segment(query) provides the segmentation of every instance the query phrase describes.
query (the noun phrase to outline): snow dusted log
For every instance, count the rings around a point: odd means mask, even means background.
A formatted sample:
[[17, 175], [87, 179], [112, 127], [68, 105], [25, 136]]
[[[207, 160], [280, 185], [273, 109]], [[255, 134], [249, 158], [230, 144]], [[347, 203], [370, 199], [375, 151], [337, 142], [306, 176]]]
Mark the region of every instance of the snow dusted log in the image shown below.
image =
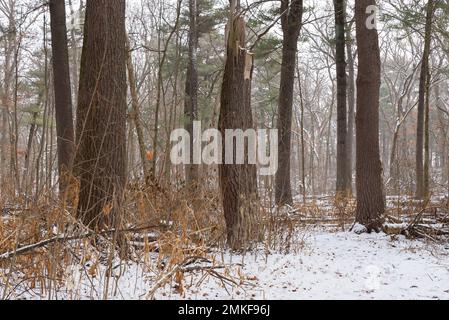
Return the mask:
[[[429, 207], [425, 206], [419, 213], [415, 215], [411, 221], [407, 221], [389, 216], [386, 217], [386, 221], [383, 225], [383, 231], [389, 235], [403, 235], [409, 238], [425, 238], [437, 242], [439, 237], [449, 236], [449, 228], [445, 219], [448, 215], [438, 215], [437, 212], [440, 208], [436, 207]], [[427, 212], [432, 212], [432, 218], [427, 218], [425, 214]]]

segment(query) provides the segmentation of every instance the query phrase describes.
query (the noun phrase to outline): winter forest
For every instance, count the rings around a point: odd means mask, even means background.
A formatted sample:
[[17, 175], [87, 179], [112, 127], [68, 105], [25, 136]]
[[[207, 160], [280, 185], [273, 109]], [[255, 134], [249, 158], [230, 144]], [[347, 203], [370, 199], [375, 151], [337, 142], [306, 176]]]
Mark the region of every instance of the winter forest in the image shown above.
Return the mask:
[[0, 300], [271, 300], [400, 299], [449, 300], [449, 1], [443, 0], [0, 0]]

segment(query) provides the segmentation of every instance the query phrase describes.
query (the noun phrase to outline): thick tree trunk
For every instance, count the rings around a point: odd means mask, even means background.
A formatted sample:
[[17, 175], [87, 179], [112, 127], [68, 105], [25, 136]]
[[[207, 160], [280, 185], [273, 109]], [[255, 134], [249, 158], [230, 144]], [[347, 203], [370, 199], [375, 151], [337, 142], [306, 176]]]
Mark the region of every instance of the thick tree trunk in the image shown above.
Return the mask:
[[[186, 121], [185, 126], [190, 135], [190, 150], [192, 151], [194, 146], [194, 141], [193, 122], [198, 120], [198, 82], [197, 59], [197, 45], [198, 41], [197, 18], [197, 0], [189, 0], [189, 58], [186, 77], [185, 100], [185, 106], [184, 110], [185, 120]], [[193, 186], [197, 183], [199, 172], [199, 165], [193, 163], [193, 153], [191, 151], [190, 164], [186, 166], [186, 181], [188, 186]]]
[[126, 98], [127, 89], [126, 82], [126, 57], [125, 0], [87, 0], [83, 50], [81, 64], [79, 102], [77, 113], [77, 144], [79, 148], [76, 154], [74, 169], [80, 182], [80, 188], [78, 214], [87, 226], [100, 229], [118, 224], [120, 217], [121, 205], [126, 179], [126, 113], [127, 109]]
[[[248, 163], [248, 151], [245, 147], [245, 164], [236, 164], [236, 150], [234, 146], [234, 164], [225, 164], [226, 144], [223, 142], [223, 164], [219, 166], [220, 183], [224, 213], [227, 227], [227, 237], [229, 246], [236, 250], [248, 248], [255, 241], [259, 240], [260, 232], [257, 223], [259, 212], [257, 189], [257, 166]], [[242, 17], [238, 17], [233, 10], [228, 27], [227, 46], [227, 55], [221, 94], [221, 108], [219, 122], [219, 129], [224, 137], [227, 130], [243, 129], [241, 130], [253, 129], [253, 123], [251, 105], [251, 89], [253, 56], [243, 48], [245, 44], [245, 23]]]
[[351, 187], [348, 178], [349, 162], [347, 140], [348, 136], [347, 123], [347, 81], [346, 70], [345, 47], [345, 23], [346, 17], [345, 0], [334, 0], [336, 44], [336, 53], [335, 57], [336, 61], [337, 77], [337, 176], [336, 187], [337, 195], [346, 196], [350, 194]]
[[70, 76], [69, 59], [67, 41], [66, 14], [65, 0], [50, 0], [51, 29], [52, 41], [52, 51], [53, 73], [55, 101], [56, 126], [57, 134], [57, 150], [58, 158], [59, 184], [61, 195], [63, 194], [69, 182], [69, 175], [72, 168], [74, 153], [74, 132]]
[[379, 231], [382, 223], [382, 216], [385, 210], [385, 204], [383, 191], [382, 166], [380, 158], [379, 133], [379, 105], [381, 77], [381, 68], [379, 44], [377, 29], [368, 29], [366, 23], [368, 19], [367, 6], [377, 5], [375, 0], [357, 0], [355, 5], [357, 40], [359, 65], [357, 84], [357, 115], [356, 119], [357, 147], [356, 155], [357, 159], [357, 199], [356, 222], [365, 226], [368, 232]]
[[279, 131], [279, 168], [276, 175], [276, 184], [275, 193], [276, 203], [281, 206], [287, 204], [292, 204], [291, 173], [291, 146], [292, 116], [295, 69], [298, 39], [302, 25], [303, 5], [303, 0], [281, 0], [281, 10], [283, 13], [281, 20], [283, 32], [282, 62], [278, 112], [278, 122], [277, 127]]
[[415, 171], [416, 175], [416, 193], [415, 195], [417, 199], [424, 199], [426, 196], [424, 165], [424, 142], [425, 120], [426, 98], [426, 93], [427, 79], [429, 67], [429, 61], [432, 32], [432, 23], [435, 6], [434, 0], [429, 0], [427, 4], [426, 23], [423, 55], [421, 65], [421, 70], [419, 88], [418, 113], [417, 124], [416, 151], [416, 167]]

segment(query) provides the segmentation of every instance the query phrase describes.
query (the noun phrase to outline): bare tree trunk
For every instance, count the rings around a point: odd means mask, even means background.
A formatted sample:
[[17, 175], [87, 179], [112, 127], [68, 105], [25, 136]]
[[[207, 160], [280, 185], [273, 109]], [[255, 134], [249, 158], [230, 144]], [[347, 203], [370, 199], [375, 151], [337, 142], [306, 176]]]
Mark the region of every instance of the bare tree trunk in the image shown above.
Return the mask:
[[[16, 44], [14, 56], [14, 82], [13, 105], [13, 109], [12, 116], [13, 114], [11, 133], [13, 134], [10, 136], [11, 154], [11, 164], [13, 176], [15, 184], [15, 188], [20, 195], [21, 193], [21, 186], [19, 164], [18, 154], [19, 136], [19, 122], [18, 107], [19, 99], [18, 95], [19, 91], [19, 55], [21, 48], [22, 34], [19, 32], [18, 38]], [[44, 24], [46, 23], [44, 20]]]
[[283, 34], [282, 63], [279, 98], [278, 124], [277, 127], [279, 131], [279, 168], [276, 175], [276, 189], [275, 187], [276, 203], [280, 206], [293, 203], [291, 184], [291, 138], [293, 101], [295, 68], [297, 49], [297, 44], [302, 25], [303, 5], [303, 0], [281, 0], [281, 10], [283, 14], [281, 19]]
[[426, 89], [425, 116], [424, 129], [425, 127], [424, 136], [424, 196], [425, 198], [429, 197], [430, 191], [430, 132], [430, 88], [431, 76], [429, 67], [427, 71], [426, 82]]
[[44, 95], [43, 99], [44, 103], [43, 118], [42, 133], [39, 148], [38, 154], [36, 158], [35, 167], [35, 190], [34, 201], [37, 201], [45, 184], [43, 177], [43, 172], [41, 164], [44, 162], [43, 159], [45, 154], [46, 146], [49, 121], [50, 116], [49, 107], [49, 65], [48, 61], [47, 38], [47, 23], [44, 17], [43, 32], [44, 35], [43, 40], [44, 62]]
[[0, 129], [1, 127], [0, 137], [1, 135], [0, 142], [0, 185], [4, 185], [6, 181], [5, 177], [6, 175], [6, 165], [7, 161], [6, 160], [7, 154], [6, 149], [7, 151], [7, 140], [8, 124], [7, 122], [8, 118], [7, 111], [8, 113], [7, 105], [3, 105], [1, 111], [0, 115], [1, 119], [1, 124]]
[[[347, 177], [348, 185], [350, 189], [349, 191], [352, 193], [353, 187], [354, 155], [355, 129], [355, 96], [356, 92], [355, 87], [355, 66], [353, 49], [351, 40], [346, 43], [347, 48], [348, 78], [348, 87], [347, 91], [348, 101], [348, 114], [347, 137]], [[351, 28], [349, 28], [347, 33], [349, 38], [351, 37]]]
[[325, 151], [325, 156], [324, 175], [324, 179], [322, 179], [321, 190], [322, 193], [326, 194], [328, 189], [328, 185], [327, 181], [329, 176], [331, 157], [330, 152], [331, 142], [332, 120], [334, 111], [335, 97], [335, 89], [333, 84], [332, 87], [332, 97], [330, 106], [329, 111], [329, 116], [327, 122], [326, 138]]
[[418, 115], [417, 126], [416, 149], [416, 199], [424, 199], [426, 195], [424, 165], [424, 142], [425, 120], [426, 98], [426, 91], [430, 51], [432, 32], [432, 26], [433, 16], [435, 8], [435, 4], [434, 0], [429, 0], [427, 4], [426, 23], [424, 45], [424, 50], [421, 65], [421, 69], [419, 89]]
[[78, 148], [75, 159], [75, 171], [80, 182], [80, 189], [78, 211], [78, 215], [86, 225], [100, 229], [110, 226], [115, 226], [120, 220], [121, 205], [126, 179], [126, 113], [127, 109], [126, 98], [127, 89], [126, 80], [126, 42], [125, 19], [125, 0], [88, 0], [87, 4], [80, 78], [79, 105], [77, 111], [77, 144]]
[[350, 194], [351, 187], [347, 171], [349, 170], [348, 163], [349, 163], [347, 141], [348, 136], [347, 123], [347, 81], [346, 70], [345, 47], [345, 31], [346, 19], [345, 0], [334, 0], [336, 39], [336, 56], [335, 54], [337, 73], [337, 176], [336, 187], [337, 195], [346, 196]]
[[397, 155], [400, 130], [406, 119], [412, 110], [414, 108], [410, 108], [408, 111], [404, 111], [403, 103], [405, 98], [409, 95], [412, 88], [413, 80], [415, 75], [416, 69], [407, 77], [404, 83], [403, 91], [397, 102], [397, 114], [396, 125], [393, 132], [393, 137], [391, 146], [390, 151], [390, 158], [389, 162], [390, 166], [390, 180], [395, 181], [399, 176], [398, 168], [399, 162], [399, 158]]
[[28, 135], [27, 150], [26, 148], [24, 168], [22, 180], [24, 185], [26, 195], [27, 194], [31, 193], [30, 192], [31, 179], [29, 169], [30, 171], [30, 167], [31, 151], [32, 151], [34, 135], [36, 131], [36, 121], [38, 113], [37, 112], [33, 112], [30, 127], [30, 131]]
[[6, 183], [7, 180], [11, 180], [11, 177], [6, 178], [10, 173], [8, 174], [7, 157], [13, 151], [8, 144], [8, 135], [10, 138], [12, 134], [9, 119], [9, 114], [12, 108], [12, 90], [11, 86], [14, 75], [13, 70], [14, 65], [13, 61], [16, 39], [16, 33], [14, 3], [5, 4], [5, 9], [8, 9], [9, 4], [10, 15], [8, 18], [8, 24], [7, 33], [5, 37], [3, 70], [2, 87], [1, 102], [2, 116], [1, 146], [1, 161], [2, 183]]
[[56, 119], [58, 158], [59, 184], [61, 195], [65, 192], [68, 182], [68, 176], [72, 168], [74, 153], [74, 131], [72, 105], [70, 74], [69, 59], [67, 41], [66, 14], [65, 1], [61, 0], [50, 0], [51, 31], [52, 39], [52, 56]]
[[368, 28], [366, 24], [368, 18], [367, 7], [376, 5], [376, 0], [357, 0], [355, 5], [357, 40], [359, 66], [357, 84], [357, 117], [356, 121], [357, 143], [357, 201], [356, 222], [365, 226], [368, 232], [380, 230], [385, 209], [382, 175], [382, 166], [380, 158], [379, 133], [379, 105], [381, 77], [381, 68], [379, 43], [377, 30]]
[[[254, 241], [258, 241], [260, 233], [256, 222], [259, 212], [257, 189], [257, 166], [248, 163], [248, 151], [245, 147], [245, 164], [236, 164], [236, 147], [233, 148], [233, 164], [225, 164], [226, 147], [223, 143], [223, 164], [219, 166], [220, 183], [224, 212], [227, 228], [227, 237], [229, 246], [236, 250], [248, 248]], [[221, 94], [221, 107], [219, 123], [219, 129], [224, 137], [227, 130], [241, 129], [245, 131], [253, 128], [253, 123], [251, 107], [251, 89], [253, 56], [243, 48], [245, 44], [245, 22], [241, 16], [237, 16], [237, 12], [231, 8], [231, 14], [227, 32], [227, 55]]]
[[157, 164], [158, 155], [159, 137], [159, 121], [161, 105], [161, 101], [163, 100], [163, 67], [165, 63], [167, 56], [168, 46], [172, 38], [175, 34], [179, 24], [180, 16], [181, 4], [182, 0], [178, 0], [177, 3], [176, 15], [176, 19], [175, 24], [168, 37], [164, 44], [164, 48], [162, 49], [160, 48], [161, 42], [160, 36], [158, 36], [159, 65], [157, 75], [157, 88], [155, 118], [154, 128], [153, 143], [154, 144], [153, 151], [153, 155], [151, 163], [151, 167], [150, 171], [152, 181], [158, 183]]
[[304, 114], [305, 110], [304, 105], [304, 100], [302, 86], [301, 76], [298, 66], [297, 68], [298, 80], [298, 84], [300, 103], [300, 111], [301, 113], [299, 121], [300, 137], [301, 149], [300, 147], [301, 157], [301, 171], [300, 169], [301, 175], [302, 190], [303, 200], [303, 204], [306, 204], [307, 198], [306, 200], [307, 193], [306, 184], [306, 180], [305, 157], [305, 144], [304, 129], [305, 131], [304, 124]]
[[[76, 28], [75, 24], [79, 21], [76, 21], [76, 14], [72, 4], [72, 0], [68, 0], [71, 18], [70, 22], [71, 26], [70, 31], [71, 58], [72, 59], [71, 76], [71, 80], [73, 88], [74, 98], [73, 105], [78, 106], [78, 91], [79, 87], [78, 78], [78, 71], [79, 67], [78, 56], [78, 51], [76, 37]], [[82, 0], [80, 3], [79, 11], [80, 13], [83, 5]]]
[[132, 63], [132, 59], [129, 42], [127, 37], [127, 61], [128, 79], [130, 90], [132, 102], [132, 115], [131, 117], [135, 126], [138, 140], [139, 150], [143, 171], [143, 175], [145, 183], [149, 185], [151, 176], [150, 169], [150, 164], [147, 158], [146, 154], [145, 141], [144, 134], [140, 118], [140, 104], [138, 99], [138, 95], [136, 82], [134, 68]]
[[434, 87], [434, 92], [436, 100], [436, 105], [438, 109], [438, 119], [440, 130], [440, 140], [439, 144], [440, 148], [440, 168], [442, 173], [441, 182], [444, 186], [449, 180], [449, 171], [447, 170], [447, 166], [449, 162], [448, 157], [447, 145], [448, 147], [448, 137], [447, 133], [448, 131], [445, 119], [445, 113], [441, 110], [445, 110], [443, 108], [442, 99], [440, 93], [440, 85], [438, 84]]
[[[197, 59], [197, 45], [198, 41], [197, 18], [197, 0], [189, 0], [189, 59], [186, 78], [185, 99], [185, 106], [184, 110], [185, 120], [186, 121], [185, 126], [190, 135], [190, 150], [192, 151], [194, 146], [194, 141], [193, 122], [198, 120], [198, 82]], [[199, 165], [194, 163], [193, 152], [190, 154], [190, 164], [186, 166], [186, 181], [188, 186], [193, 186], [197, 183], [199, 172]]]

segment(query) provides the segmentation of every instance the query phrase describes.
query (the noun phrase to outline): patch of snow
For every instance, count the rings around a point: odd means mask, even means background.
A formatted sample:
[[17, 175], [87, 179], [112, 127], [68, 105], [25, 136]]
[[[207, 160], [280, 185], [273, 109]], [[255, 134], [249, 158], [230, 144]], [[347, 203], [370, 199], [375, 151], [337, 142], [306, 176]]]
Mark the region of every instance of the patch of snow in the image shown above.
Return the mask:
[[385, 227], [393, 229], [405, 229], [409, 226], [408, 225], [407, 223], [384, 223], [384, 227]]
[[367, 232], [368, 231], [366, 227], [364, 225], [357, 223], [353, 226], [352, 230], [354, 233], [359, 234], [359, 235]]

